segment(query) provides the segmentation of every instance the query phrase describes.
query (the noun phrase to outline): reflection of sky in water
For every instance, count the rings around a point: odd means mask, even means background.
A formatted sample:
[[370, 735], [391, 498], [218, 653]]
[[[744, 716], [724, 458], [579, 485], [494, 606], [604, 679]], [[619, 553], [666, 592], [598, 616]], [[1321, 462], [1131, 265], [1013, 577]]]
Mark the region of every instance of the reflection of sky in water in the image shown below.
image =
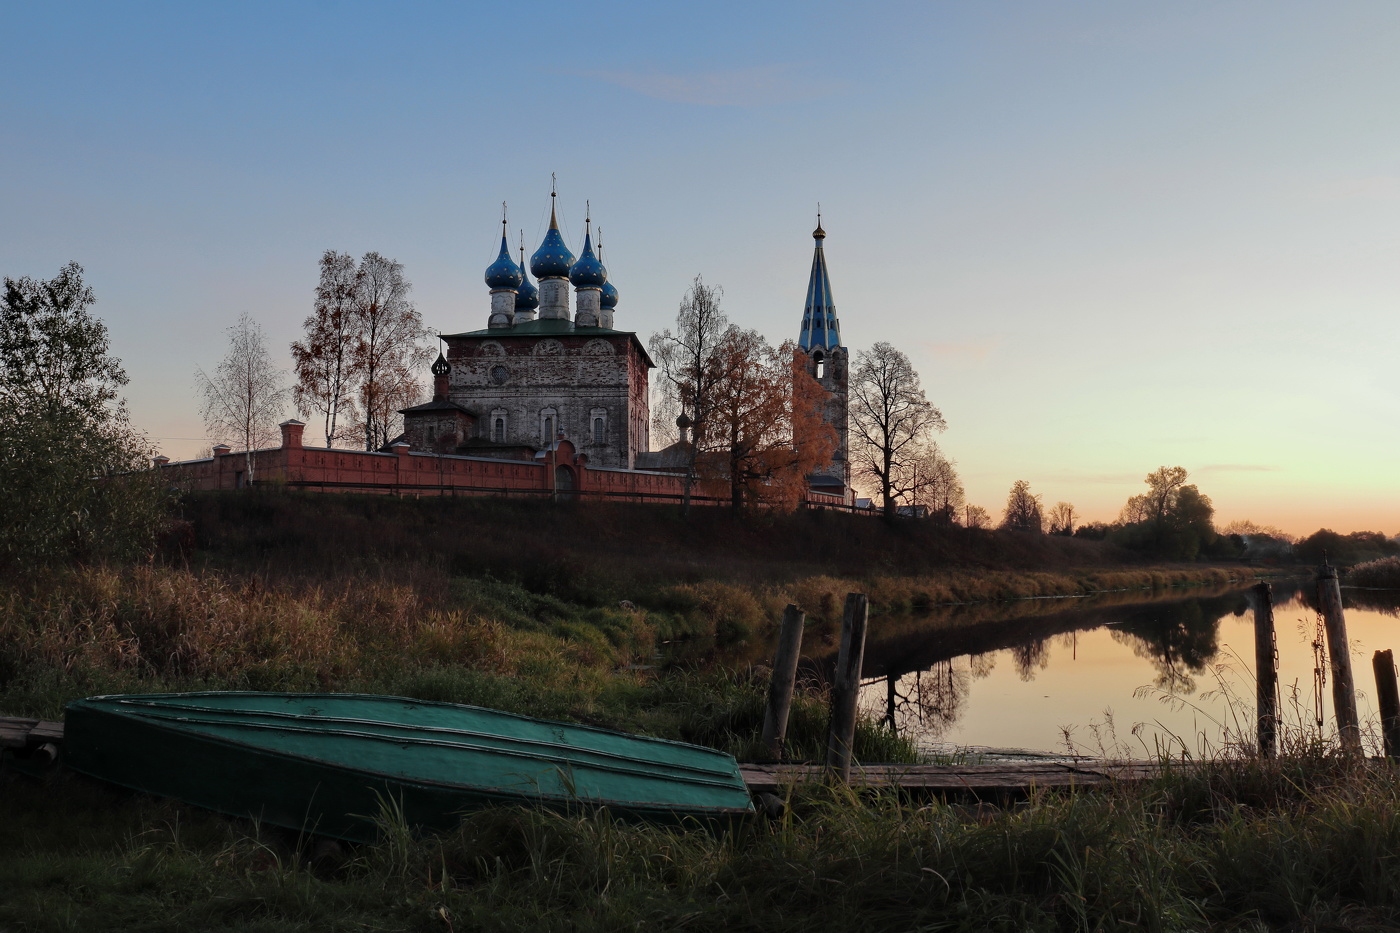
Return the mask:
[[[1166, 744], [1198, 754], [1219, 748], [1232, 734], [1253, 738], [1255, 705], [1253, 612], [1240, 609], [1238, 598], [1179, 602], [1144, 617], [1140, 607], [1127, 622], [1059, 635], [1015, 647], [933, 663], [928, 669], [899, 676], [892, 687], [886, 678], [867, 684], [862, 693], [862, 707], [878, 718], [886, 715], [893, 700], [895, 725], [918, 735], [929, 745], [1065, 752], [1066, 736], [1080, 754], [1151, 755]], [[1314, 612], [1285, 587], [1275, 587], [1275, 613], [1282, 715], [1287, 724], [1314, 729]], [[1400, 647], [1400, 621], [1393, 612], [1348, 607], [1346, 614], [1360, 717], [1377, 732], [1371, 657], [1375, 650]], [[1333, 731], [1330, 681], [1323, 690], [1328, 732]]]

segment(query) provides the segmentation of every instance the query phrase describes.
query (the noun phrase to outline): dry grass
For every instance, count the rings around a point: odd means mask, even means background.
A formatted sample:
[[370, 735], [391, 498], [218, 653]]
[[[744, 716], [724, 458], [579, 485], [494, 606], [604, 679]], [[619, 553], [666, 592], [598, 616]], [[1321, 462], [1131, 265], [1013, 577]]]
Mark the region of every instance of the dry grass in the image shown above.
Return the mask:
[[[428, 598], [415, 585], [368, 579], [299, 586], [271, 585], [261, 578], [155, 566], [56, 570], [8, 587], [0, 598], [0, 681], [8, 707], [54, 715], [63, 701], [88, 693], [215, 686], [226, 689], [331, 690], [385, 685], [440, 668], [466, 669], [491, 678], [556, 678], [575, 683], [602, 678], [615, 666], [631, 659], [633, 645], [651, 645], [645, 622], [633, 612], [600, 613], [594, 626], [577, 625], [574, 633], [511, 628], [486, 609], [493, 601], [469, 583], [463, 586], [462, 602], [480, 602], [478, 612]], [[567, 628], [570, 620], [560, 619], [554, 628]]]
[[1400, 557], [1393, 556], [1378, 559], [1356, 565], [1346, 572], [1345, 583], [1350, 586], [1384, 589], [1400, 589]]

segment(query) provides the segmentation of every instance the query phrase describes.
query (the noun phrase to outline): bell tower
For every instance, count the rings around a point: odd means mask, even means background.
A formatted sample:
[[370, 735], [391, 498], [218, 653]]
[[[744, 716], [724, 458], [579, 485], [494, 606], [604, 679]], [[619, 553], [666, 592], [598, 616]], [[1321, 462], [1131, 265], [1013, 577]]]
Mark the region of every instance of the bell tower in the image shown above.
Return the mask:
[[824, 236], [819, 208], [816, 228], [812, 235], [815, 241], [814, 253], [798, 345], [806, 369], [828, 394], [823, 419], [835, 429], [837, 444], [831, 465], [811, 475], [810, 481], [814, 488], [839, 486], [843, 495], [848, 493], [850, 486], [850, 470], [848, 454], [848, 402], [849, 352], [841, 343], [839, 328], [823, 247]]

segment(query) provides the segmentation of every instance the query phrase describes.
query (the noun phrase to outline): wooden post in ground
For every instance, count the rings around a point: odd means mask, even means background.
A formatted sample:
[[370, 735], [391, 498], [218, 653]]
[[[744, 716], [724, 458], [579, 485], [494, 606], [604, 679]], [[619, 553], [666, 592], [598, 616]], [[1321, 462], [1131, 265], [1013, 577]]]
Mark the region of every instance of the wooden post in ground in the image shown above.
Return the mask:
[[1389, 758], [1400, 758], [1400, 685], [1398, 685], [1392, 650], [1377, 650], [1373, 656], [1373, 669], [1377, 686], [1377, 699], [1380, 710], [1385, 755]]
[[1333, 696], [1340, 743], [1344, 752], [1355, 754], [1361, 753], [1361, 738], [1348, 640], [1339, 584], [1336, 569], [1325, 562], [1319, 574], [1318, 585], [1319, 601], [1324, 618], [1333, 684]]
[[789, 718], [801, 645], [805, 615], [797, 606], [790, 604], [785, 608], [774, 658], [762, 734], [762, 746], [772, 760], [782, 760], [785, 736]]
[[1276, 704], [1277, 690], [1276, 645], [1271, 586], [1268, 582], [1261, 582], [1254, 587], [1254, 617], [1256, 660], [1257, 702], [1257, 735], [1260, 758], [1271, 759], [1276, 756], [1277, 731], [1277, 713]]
[[849, 781], [856, 722], [857, 705], [868, 615], [868, 600], [864, 594], [849, 593], [844, 608], [841, 639], [832, 690], [826, 766], [829, 770], [844, 783]]

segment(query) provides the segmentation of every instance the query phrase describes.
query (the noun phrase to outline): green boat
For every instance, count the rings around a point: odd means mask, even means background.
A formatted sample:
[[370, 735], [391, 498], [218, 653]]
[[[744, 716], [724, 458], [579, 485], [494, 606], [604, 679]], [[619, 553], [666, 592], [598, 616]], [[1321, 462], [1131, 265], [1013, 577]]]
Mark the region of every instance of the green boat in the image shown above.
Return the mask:
[[493, 805], [521, 803], [560, 809], [600, 806], [628, 818], [660, 820], [727, 818], [751, 812], [750, 797], [733, 756], [712, 749], [585, 726], [552, 722], [471, 706], [369, 695], [212, 692], [179, 694], [101, 696], [75, 701], [66, 707], [64, 758], [73, 770], [124, 787], [279, 826], [354, 841], [371, 841], [377, 837], [375, 818], [388, 805], [400, 810], [409, 826], [451, 830], [466, 811]]

